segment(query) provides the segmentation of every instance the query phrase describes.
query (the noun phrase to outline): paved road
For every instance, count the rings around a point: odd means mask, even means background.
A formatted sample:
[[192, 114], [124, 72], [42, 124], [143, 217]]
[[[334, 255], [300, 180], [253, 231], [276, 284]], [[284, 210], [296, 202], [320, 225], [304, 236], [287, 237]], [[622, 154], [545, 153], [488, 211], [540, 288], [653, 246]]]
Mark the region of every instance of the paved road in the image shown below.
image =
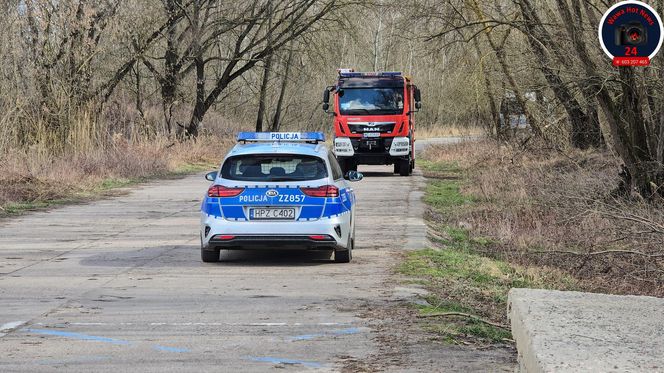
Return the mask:
[[389, 167], [365, 167], [366, 180], [355, 185], [359, 200], [355, 261], [347, 265], [332, 263], [327, 254], [290, 252], [229, 253], [221, 264], [202, 264], [199, 259], [198, 230], [198, 210], [200, 197], [208, 185], [201, 175], [149, 184], [135, 189], [127, 195], [84, 205], [76, 205], [28, 215], [0, 223], [0, 362], [0, 371], [48, 371], [59, 368], [76, 371], [122, 371], [136, 367], [149, 371], [200, 371], [222, 366], [224, 371], [259, 371], [278, 366], [300, 369], [339, 370], [342, 357], [362, 359], [376, 350], [367, 322], [357, 316], [368, 299], [379, 297], [394, 253], [406, 247], [422, 247], [423, 232], [420, 176], [405, 178], [391, 175]]
[[370, 318], [360, 317], [378, 302], [401, 291], [387, 285], [398, 253], [406, 249], [424, 247], [425, 230], [421, 198], [423, 178], [418, 175], [408, 178], [391, 175], [391, 167], [364, 167], [365, 181], [355, 184], [359, 202], [356, 250], [352, 264], [334, 264], [326, 254], [299, 252], [235, 252], [225, 255], [223, 264], [204, 264], [199, 260], [198, 223], [199, 200], [209, 184], [199, 175], [147, 184], [129, 191], [126, 195], [86, 204], [68, 206], [0, 222], [0, 371], [169, 371], [269, 371], [275, 369], [337, 371], [352, 362], [361, 362], [383, 351]]

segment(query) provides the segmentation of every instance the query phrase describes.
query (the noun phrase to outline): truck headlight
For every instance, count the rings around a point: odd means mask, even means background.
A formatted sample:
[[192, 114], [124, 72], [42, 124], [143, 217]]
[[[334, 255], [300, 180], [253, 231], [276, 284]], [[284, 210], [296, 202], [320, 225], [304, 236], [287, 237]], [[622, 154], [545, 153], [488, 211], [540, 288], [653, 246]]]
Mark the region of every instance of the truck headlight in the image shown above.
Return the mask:
[[402, 156], [410, 154], [410, 139], [406, 137], [396, 137], [392, 142], [390, 149], [390, 156]]
[[354, 156], [354, 151], [352, 143], [350, 139], [346, 137], [338, 137], [340, 138], [335, 138], [334, 143], [334, 154], [337, 156]]

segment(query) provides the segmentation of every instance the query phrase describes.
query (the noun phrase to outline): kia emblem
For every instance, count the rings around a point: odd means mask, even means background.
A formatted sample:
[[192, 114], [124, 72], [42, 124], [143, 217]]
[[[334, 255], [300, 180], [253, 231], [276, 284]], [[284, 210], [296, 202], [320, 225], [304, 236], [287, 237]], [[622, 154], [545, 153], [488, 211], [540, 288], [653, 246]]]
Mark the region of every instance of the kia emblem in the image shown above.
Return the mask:
[[269, 197], [275, 197], [279, 195], [279, 192], [277, 190], [271, 189], [266, 192], [266, 195]]

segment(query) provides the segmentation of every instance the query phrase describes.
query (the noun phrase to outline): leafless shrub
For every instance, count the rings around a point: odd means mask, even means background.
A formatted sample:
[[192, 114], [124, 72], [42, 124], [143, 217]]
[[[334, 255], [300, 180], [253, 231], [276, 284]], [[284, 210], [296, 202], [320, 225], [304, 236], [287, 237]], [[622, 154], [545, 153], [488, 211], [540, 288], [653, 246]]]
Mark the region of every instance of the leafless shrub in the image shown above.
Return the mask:
[[518, 264], [547, 266], [561, 269], [579, 278], [588, 289], [613, 293], [664, 295], [664, 212], [661, 201], [651, 201], [627, 199], [616, 194], [620, 162], [608, 152], [572, 150], [559, 151], [534, 142], [529, 149], [486, 141], [462, 144], [432, 150], [427, 156], [437, 160], [458, 160], [469, 181], [462, 186], [463, 192], [476, 197], [477, 202], [455, 218], [471, 227], [474, 234], [493, 238], [497, 242], [492, 246], [493, 254]]
[[176, 142], [162, 136], [152, 140], [132, 143], [121, 136], [115, 136], [108, 146], [87, 151], [57, 155], [17, 149], [0, 155], [0, 207], [13, 203], [52, 200], [87, 194], [98, 190], [104, 180], [141, 179], [148, 176], [161, 175], [176, 171], [184, 165], [198, 164], [211, 165], [219, 162], [230, 145], [230, 141], [211, 136], [201, 136], [196, 141]]

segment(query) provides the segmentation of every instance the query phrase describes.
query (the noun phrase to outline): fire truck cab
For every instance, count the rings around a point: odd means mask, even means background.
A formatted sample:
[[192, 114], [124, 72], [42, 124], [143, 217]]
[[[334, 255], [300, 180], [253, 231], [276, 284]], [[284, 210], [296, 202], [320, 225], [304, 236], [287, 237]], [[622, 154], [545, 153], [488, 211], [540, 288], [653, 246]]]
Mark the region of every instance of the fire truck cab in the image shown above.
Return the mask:
[[334, 153], [344, 172], [357, 170], [357, 165], [394, 165], [394, 172], [404, 176], [411, 175], [415, 165], [414, 145], [415, 141], [414, 115], [421, 107], [420, 90], [413, 84], [411, 79], [399, 72], [357, 72], [347, 69], [340, 69], [338, 79], [335, 85], [327, 87], [323, 94], [323, 110], [330, 112], [330, 99], [332, 97], [335, 135], [334, 144]]

